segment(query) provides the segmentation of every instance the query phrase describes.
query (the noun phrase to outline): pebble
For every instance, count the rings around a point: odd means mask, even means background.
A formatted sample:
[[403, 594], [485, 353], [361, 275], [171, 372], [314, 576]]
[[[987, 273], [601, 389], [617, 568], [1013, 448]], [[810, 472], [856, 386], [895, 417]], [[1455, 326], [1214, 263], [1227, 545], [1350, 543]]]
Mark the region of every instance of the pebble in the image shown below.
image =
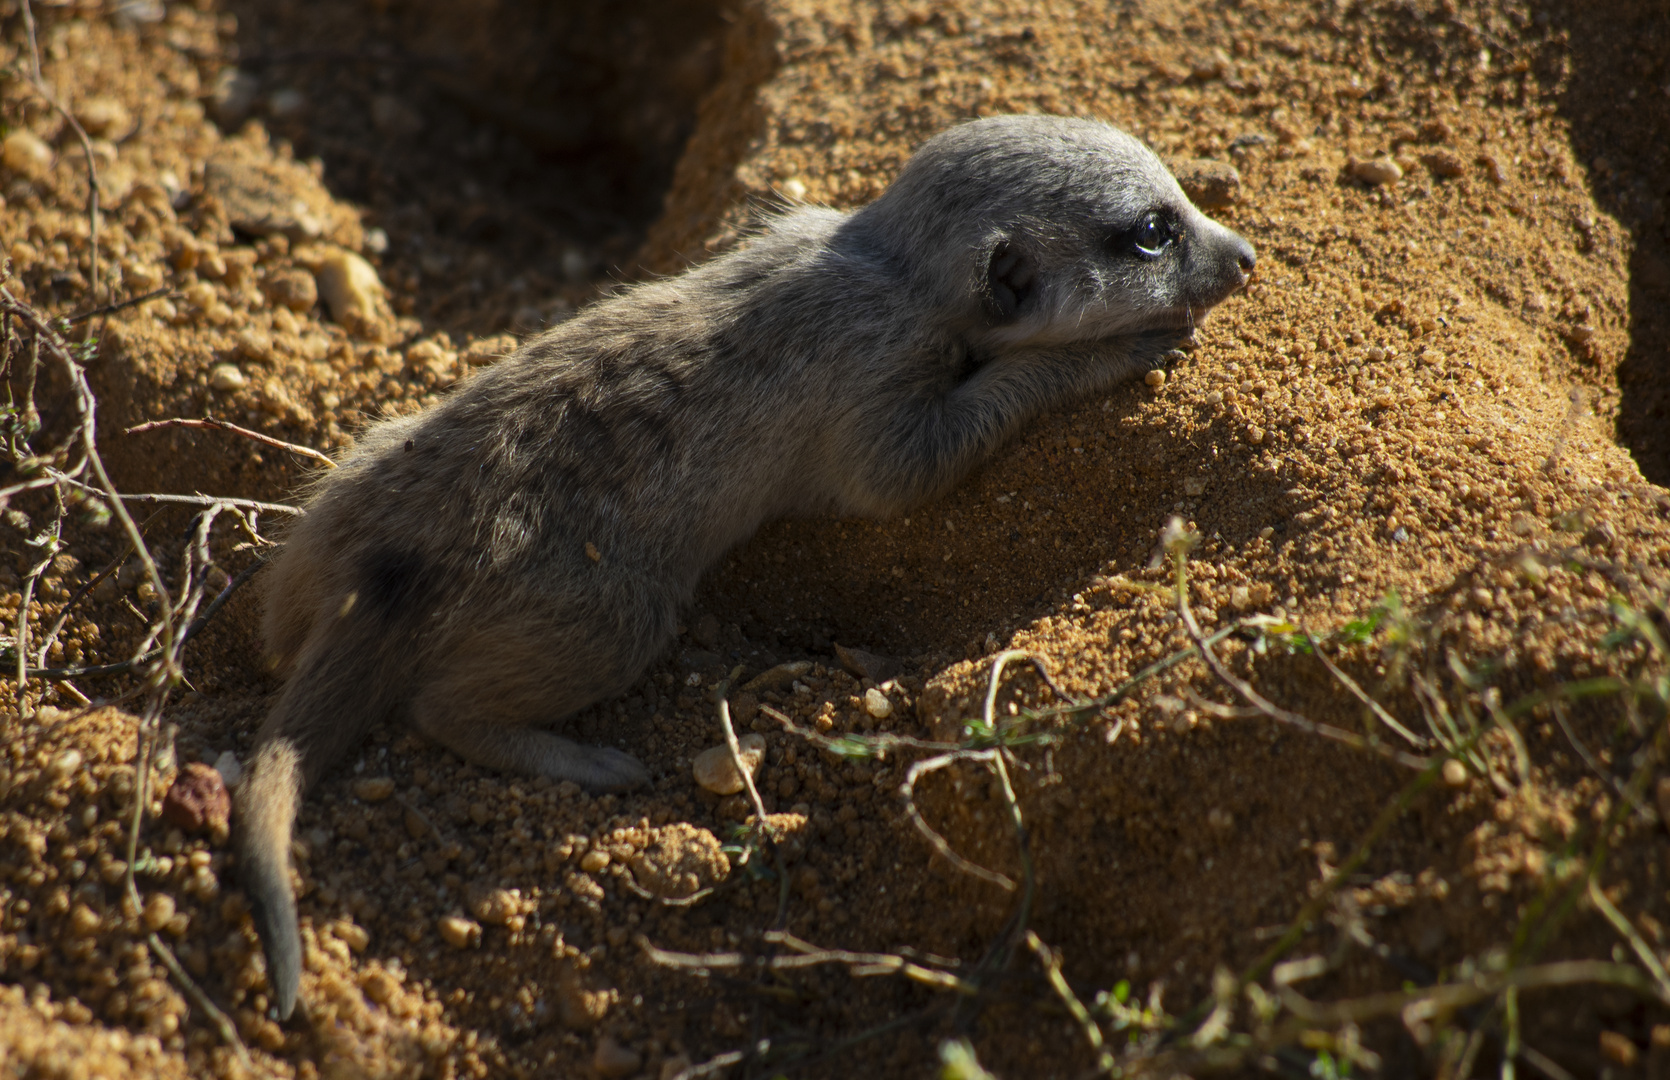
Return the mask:
[[842, 667], [851, 674], [861, 679], [868, 679], [877, 683], [884, 682], [896, 675], [900, 668], [898, 661], [890, 658], [858, 649], [849, 649], [837, 644], [834, 647], [835, 656]]
[[1453, 787], [1464, 787], [1468, 781], [1468, 771], [1461, 761], [1452, 758], [1445, 761], [1442, 767], [1442, 777], [1447, 785]]
[[1198, 207], [1208, 210], [1228, 205], [1235, 200], [1242, 182], [1237, 169], [1228, 163], [1207, 159], [1186, 159], [1170, 163], [1171, 170], [1186, 194]]
[[356, 781], [353, 786], [354, 795], [363, 801], [370, 803], [376, 803], [387, 799], [393, 795], [396, 785], [391, 777], [368, 777]]
[[1196, 497], [1204, 493], [1206, 486], [1204, 478], [1190, 476], [1184, 479], [1183, 487], [1185, 495], [1189, 497]]
[[1395, 183], [1403, 177], [1403, 171], [1396, 162], [1388, 158], [1354, 162], [1349, 168], [1350, 175], [1372, 186], [1376, 186]]
[[782, 193], [791, 201], [800, 202], [805, 200], [808, 189], [804, 181], [797, 177], [789, 177], [781, 182], [779, 186]]
[[635, 1074], [641, 1068], [641, 1056], [636, 1052], [619, 1044], [612, 1036], [604, 1035], [599, 1040], [592, 1059], [592, 1068], [599, 1076], [607, 1078], [623, 1078]]
[[273, 118], [280, 121], [298, 117], [308, 108], [308, 99], [301, 90], [291, 87], [284, 87], [274, 91], [268, 98], [268, 111]]
[[482, 928], [477, 922], [457, 916], [449, 915], [438, 919], [437, 928], [440, 935], [447, 943], [455, 948], [462, 949], [475, 946], [480, 943]]
[[1166, 372], [1162, 369], [1152, 369], [1147, 372], [1144, 378], [1146, 385], [1156, 390], [1161, 388], [1165, 385], [1167, 377]]
[[324, 300], [333, 320], [350, 329], [376, 320], [379, 302], [384, 294], [384, 287], [372, 265], [358, 254], [342, 249], [333, 249], [321, 261], [315, 273], [318, 296]]
[[270, 334], [259, 327], [246, 327], [235, 335], [235, 347], [239, 355], [252, 361], [265, 362], [273, 357], [273, 342]]
[[297, 313], [304, 313], [310, 310], [318, 300], [319, 292], [318, 285], [313, 275], [303, 269], [292, 267], [279, 270], [270, 275], [263, 284], [262, 289], [268, 300]]
[[220, 202], [234, 231], [255, 236], [282, 234], [293, 241], [316, 238], [323, 232], [323, 226], [312, 206], [327, 204], [329, 197], [315, 176], [296, 162], [263, 160], [256, 150], [243, 146], [238, 139], [226, 142], [204, 166], [203, 190]]
[[142, 922], [149, 931], [156, 932], [160, 931], [175, 917], [176, 905], [172, 896], [165, 892], [158, 892], [151, 895], [145, 902], [141, 916]]
[[495, 888], [487, 891], [479, 896], [472, 905], [472, 913], [483, 922], [495, 925], [506, 925], [519, 913], [520, 907], [519, 897], [514, 891], [501, 888]]
[[884, 719], [891, 715], [893, 708], [891, 700], [880, 689], [872, 687], [864, 693], [864, 708], [871, 717], [878, 719]]
[[259, 78], [252, 73], [227, 67], [216, 78], [208, 99], [209, 108], [217, 121], [225, 128], [234, 128], [241, 124], [252, 110], [260, 89]]
[[372, 969], [361, 978], [361, 987], [367, 998], [380, 1005], [386, 1005], [394, 996], [399, 988], [399, 983], [389, 972], [379, 969]]
[[1421, 163], [1437, 178], [1452, 178], [1462, 176], [1466, 171], [1466, 164], [1455, 152], [1446, 149], [1442, 149], [1420, 156]]
[[84, 904], [77, 904], [71, 911], [69, 923], [69, 929], [74, 936], [81, 937], [87, 937], [92, 936], [98, 932], [102, 921], [100, 915], [90, 907]]
[[116, 141], [128, 134], [132, 128], [131, 115], [124, 105], [116, 99], [105, 97], [91, 97], [82, 100], [75, 106], [74, 115], [89, 136]]
[[812, 665], [809, 661], [795, 661], [777, 665], [756, 676], [744, 685], [743, 689], [754, 692], [782, 687], [805, 675], [811, 671]]
[[81, 768], [84, 760], [83, 756], [79, 750], [71, 748], [60, 752], [52, 758], [47, 767], [46, 772], [48, 778], [54, 781], [61, 781], [71, 776]]
[[46, 142], [26, 129], [18, 129], [7, 135], [0, 145], [0, 162], [11, 172], [32, 180], [38, 180], [44, 177], [51, 168], [54, 154]]
[[162, 818], [188, 832], [206, 829], [213, 833], [222, 833], [228, 828], [231, 805], [230, 795], [221, 774], [212, 766], [203, 762], [190, 762], [178, 771], [163, 801]]
[[340, 941], [347, 945], [350, 950], [355, 953], [362, 952], [368, 946], [370, 938], [368, 931], [345, 918], [330, 925], [331, 932]]
[[608, 852], [597, 849], [593, 849], [584, 854], [579, 861], [580, 868], [585, 872], [594, 874], [603, 870], [610, 864], [611, 857]]
[[[742, 791], [745, 785], [742, 775], [736, 770], [727, 745], [722, 744], [701, 752], [693, 761], [692, 770], [695, 779], [702, 788], [719, 795], [731, 795]], [[740, 757], [750, 776], [756, 774], [764, 757], [766, 744], [763, 735], [750, 733], [739, 738]]]
[[1632, 1068], [1639, 1058], [1639, 1048], [1626, 1036], [1617, 1032], [1607, 1030], [1600, 1033], [1599, 1044], [1601, 1054], [1611, 1063], [1625, 1069]]

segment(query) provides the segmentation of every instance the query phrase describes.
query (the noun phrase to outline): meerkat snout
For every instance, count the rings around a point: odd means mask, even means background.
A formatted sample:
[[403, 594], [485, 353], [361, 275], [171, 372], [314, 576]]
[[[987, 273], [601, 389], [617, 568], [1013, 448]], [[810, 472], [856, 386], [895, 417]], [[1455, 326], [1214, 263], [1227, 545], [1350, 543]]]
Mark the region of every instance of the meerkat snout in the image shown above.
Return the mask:
[[572, 781], [591, 791], [627, 791], [646, 783], [650, 773], [623, 749], [579, 745], [548, 729], [579, 709], [626, 691], [673, 639], [679, 611], [706, 570], [766, 521], [789, 514], [895, 515], [944, 492], [1039, 412], [1099, 393], [1159, 363], [1210, 310], [1243, 285], [1256, 259], [1249, 243], [1196, 210], [1149, 148], [1120, 130], [1091, 121], [1034, 116], [974, 120], [930, 139], [876, 203], [852, 213], [808, 205], [769, 219], [738, 248], [684, 274], [635, 286], [601, 300], [465, 382], [433, 409], [371, 426], [335, 469], [321, 476], [266, 579], [266, 646], [289, 674], [236, 794], [238, 865], [266, 949], [275, 1013], [287, 1017], [296, 1004], [303, 954], [289, 878], [290, 840], [298, 799], [381, 718], [395, 714], [442, 746], [479, 765]]

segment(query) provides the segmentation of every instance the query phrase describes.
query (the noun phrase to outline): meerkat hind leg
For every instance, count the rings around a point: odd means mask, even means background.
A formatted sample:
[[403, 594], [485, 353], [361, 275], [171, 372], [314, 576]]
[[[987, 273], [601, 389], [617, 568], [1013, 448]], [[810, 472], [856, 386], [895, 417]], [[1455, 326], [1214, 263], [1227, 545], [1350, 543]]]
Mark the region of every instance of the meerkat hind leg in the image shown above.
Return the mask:
[[471, 762], [489, 768], [573, 781], [592, 792], [626, 791], [648, 782], [648, 770], [631, 755], [617, 749], [584, 745], [543, 729], [548, 723], [622, 689], [627, 679], [610, 677], [610, 665], [591, 655], [553, 663], [552, 651], [538, 630], [520, 633], [502, 623], [495, 634], [459, 643], [442, 670], [412, 698], [411, 717], [420, 732]]
[[438, 716], [420, 707], [415, 712], [416, 725], [423, 733], [472, 763], [498, 770], [546, 776], [556, 780], [569, 780], [594, 793], [627, 791], [648, 782], [649, 772], [637, 759], [618, 749], [585, 745], [534, 727], [511, 727], [484, 722], [471, 715]]

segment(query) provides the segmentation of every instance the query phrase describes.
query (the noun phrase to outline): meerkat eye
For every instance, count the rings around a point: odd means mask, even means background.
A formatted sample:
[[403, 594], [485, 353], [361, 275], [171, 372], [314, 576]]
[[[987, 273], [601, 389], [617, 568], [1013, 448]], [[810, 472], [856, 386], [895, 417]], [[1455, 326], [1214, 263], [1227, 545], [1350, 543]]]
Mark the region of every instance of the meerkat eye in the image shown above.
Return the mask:
[[1149, 258], [1158, 258], [1177, 240], [1175, 230], [1170, 220], [1157, 211], [1151, 211], [1132, 229], [1114, 238], [1115, 247]]

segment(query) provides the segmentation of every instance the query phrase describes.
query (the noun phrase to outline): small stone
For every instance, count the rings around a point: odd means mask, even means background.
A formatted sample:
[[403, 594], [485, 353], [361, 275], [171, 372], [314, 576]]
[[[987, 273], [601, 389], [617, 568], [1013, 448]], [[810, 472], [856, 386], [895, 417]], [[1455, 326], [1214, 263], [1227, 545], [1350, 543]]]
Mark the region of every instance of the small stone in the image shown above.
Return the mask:
[[89, 136], [117, 141], [132, 130], [131, 116], [125, 106], [118, 100], [106, 97], [90, 97], [80, 101], [74, 109], [74, 115]]
[[520, 903], [518, 895], [511, 890], [497, 888], [486, 891], [476, 898], [471, 908], [474, 915], [483, 922], [494, 925], [506, 925], [520, 913]]
[[457, 916], [449, 915], [438, 919], [437, 928], [440, 935], [447, 943], [455, 948], [462, 949], [475, 946], [480, 943], [482, 928], [477, 922]]
[[891, 700], [880, 689], [872, 687], [865, 692], [863, 700], [866, 712], [872, 717], [878, 719], [884, 719], [891, 715], [893, 708]]
[[241, 764], [236, 756], [231, 750], [223, 752], [218, 756], [213, 764], [214, 769], [221, 774], [223, 781], [228, 788], [234, 787], [241, 778], [243, 771]]
[[362, 976], [360, 985], [367, 998], [380, 1005], [386, 1005], [396, 994], [400, 985], [393, 975], [383, 969], [373, 969]]
[[239, 355], [249, 360], [260, 362], [269, 361], [273, 355], [273, 342], [270, 334], [259, 327], [245, 327], [235, 335], [235, 346]]
[[754, 692], [779, 688], [787, 685], [811, 671], [812, 665], [809, 661], [796, 661], [780, 664], [756, 676], [744, 685], [743, 689]]
[[1372, 186], [1377, 186], [1396, 183], [1403, 177], [1403, 171], [1395, 161], [1389, 158], [1379, 158], [1374, 160], [1353, 162], [1348, 170], [1352, 176]]
[[71, 748], [59, 752], [50, 760], [45, 771], [49, 780], [59, 781], [69, 778], [79, 770], [83, 763], [83, 756], [79, 750]]
[[612, 860], [608, 852], [597, 849], [592, 849], [582, 856], [578, 863], [583, 872], [595, 874], [606, 868]]
[[306, 111], [309, 103], [305, 94], [298, 89], [291, 87], [284, 87], [274, 91], [268, 98], [268, 111], [273, 118], [280, 121], [296, 118]]
[[1255, 445], [1261, 444], [1264, 440], [1266, 432], [1261, 427], [1254, 425], [1247, 428], [1247, 441]]
[[598, 1041], [592, 1061], [592, 1068], [599, 1076], [613, 1080], [630, 1076], [636, 1073], [641, 1065], [641, 1056], [636, 1052], [619, 1044], [612, 1036], [604, 1035]]
[[1161, 388], [1165, 385], [1167, 378], [1166, 372], [1162, 369], [1152, 369], [1145, 374], [1144, 379], [1147, 386], [1156, 390]]
[[556, 988], [557, 1015], [563, 1025], [572, 1030], [588, 1030], [605, 1018], [611, 1005], [611, 995], [606, 991], [600, 992], [587, 989], [573, 965], [566, 964], [559, 970]]
[[353, 786], [355, 796], [365, 802], [374, 803], [386, 800], [394, 794], [395, 784], [391, 777], [368, 777], [356, 781]]
[[97, 933], [101, 925], [102, 919], [98, 913], [85, 904], [77, 904], [70, 913], [69, 926], [70, 932], [77, 937], [90, 937]]
[[304, 269], [293, 267], [276, 271], [263, 282], [262, 289], [269, 302], [279, 305], [297, 313], [305, 313], [315, 305], [318, 299], [318, 287], [315, 277]]
[[204, 167], [203, 185], [205, 193], [215, 198], [226, 212], [229, 224], [238, 232], [254, 236], [284, 235], [292, 241], [318, 238], [325, 229], [320, 215], [329, 213], [330, 195], [307, 168], [296, 162], [271, 159], [242, 140], [227, 140]]
[[1466, 163], [1452, 151], [1444, 149], [1421, 155], [1420, 161], [1434, 177], [1445, 179], [1462, 176], [1466, 171]]
[[1468, 772], [1464, 764], [1456, 758], [1450, 758], [1444, 762], [1441, 770], [1443, 779], [1448, 786], [1457, 788], [1465, 786], [1468, 781]]
[[385, 293], [384, 287], [372, 265], [358, 254], [339, 248], [331, 251], [323, 258], [315, 272], [318, 296], [323, 299], [333, 320], [351, 330], [368, 326], [377, 320], [379, 305]]
[[331, 934], [346, 945], [354, 953], [362, 952], [369, 945], [369, 935], [368, 931], [347, 919], [342, 919], [330, 924]]
[[176, 904], [172, 896], [165, 892], [158, 892], [151, 895], [145, 902], [141, 915], [142, 922], [149, 931], [160, 932], [169, 924], [176, 914]]
[[[743, 777], [736, 768], [727, 745], [722, 744], [704, 751], [695, 758], [692, 765], [693, 775], [699, 785], [706, 790], [722, 796], [736, 794], [746, 787]], [[755, 775], [763, 761], [766, 745], [763, 735], [751, 733], [739, 739], [740, 757], [750, 776]]]
[[216, 78], [209, 96], [209, 109], [218, 123], [229, 129], [238, 127], [252, 110], [260, 89], [259, 78], [252, 73], [228, 67]]
[[870, 680], [876, 683], [884, 682], [896, 675], [900, 669], [900, 664], [895, 659], [854, 648], [850, 649], [837, 644], [833, 647], [835, 655], [842, 668], [857, 678]]
[[1626, 1035], [1612, 1031], [1601, 1031], [1599, 1038], [1599, 1045], [1601, 1053], [1607, 1060], [1622, 1068], [1632, 1068], [1639, 1058], [1639, 1049]]
[[595, 563], [600, 562], [601, 558], [601, 554], [599, 550], [593, 542], [587, 541], [584, 545], [584, 550], [587, 558]]
[[0, 161], [8, 171], [31, 180], [38, 180], [46, 176], [53, 163], [53, 152], [46, 142], [28, 130], [20, 128], [8, 134], [0, 145]]
[[1203, 478], [1193, 476], [1184, 478], [1183, 489], [1185, 495], [1189, 497], [1197, 497], [1204, 493], [1206, 484]]
[[1242, 181], [1236, 168], [1228, 163], [1207, 159], [1187, 159], [1171, 163], [1171, 170], [1185, 193], [1198, 208], [1211, 209], [1226, 206], [1235, 200]]
[[230, 795], [221, 774], [205, 762], [190, 762], [179, 770], [164, 799], [162, 817], [167, 821], [189, 832], [206, 829], [215, 834], [227, 830], [231, 806]]

